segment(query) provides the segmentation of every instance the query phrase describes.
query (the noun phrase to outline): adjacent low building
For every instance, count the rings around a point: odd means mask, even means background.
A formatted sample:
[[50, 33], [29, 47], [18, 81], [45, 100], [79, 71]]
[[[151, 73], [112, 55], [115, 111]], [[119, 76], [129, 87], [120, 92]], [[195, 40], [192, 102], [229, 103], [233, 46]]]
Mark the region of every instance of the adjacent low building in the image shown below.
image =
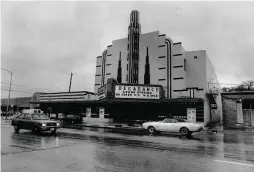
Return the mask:
[[232, 129], [237, 128], [242, 125], [246, 127], [254, 127], [254, 91], [247, 91], [245, 92], [231, 92], [221, 93], [222, 99], [223, 119], [224, 130], [225, 129]]
[[[13, 112], [18, 112], [19, 110], [19, 112], [24, 109], [34, 108], [34, 105], [30, 104], [30, 102], [32, 99], [32, 97], [20, 97], [16, 98], [10, 98], [9, 103], [9, 107], [8, 109]], [[1, 111], [5, 112], [7, 109], [8, 103], [8, 99], [1, 99]]]
[[63, 92], [43, 93], [37, 93], [39, 94], [32, 96], [35, 98], [30, 102], [33, 104], [39, 105], [40, 109], [44, 111], [46, 113], [66, 113], [64, 114], [73, 113], [82, 113], [86, 112], [86, 104], [90, 104], [96, 100], [97, 100], [97, 96], [95, 93], [86, 91], [77, 91], [75, 92]]

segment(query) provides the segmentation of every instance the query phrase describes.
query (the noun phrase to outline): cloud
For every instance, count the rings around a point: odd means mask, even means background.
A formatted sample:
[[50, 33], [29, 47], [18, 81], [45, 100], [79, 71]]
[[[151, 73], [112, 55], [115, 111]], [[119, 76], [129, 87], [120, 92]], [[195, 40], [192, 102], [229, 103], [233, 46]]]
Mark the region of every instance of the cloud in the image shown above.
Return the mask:
[[[162, 33], [166, 34], [176, 42], [182, 42], [185, 50], [192, 50], [205, 49], [214, 66], [216, 72], [220, 74], [219, 78], [220, 82], [229, 83], [239, 83], [245, 80], [253, 79], [254, 70], [253, 65], [254, 23], [252, 22], [254, 15], [254, 2], [248, 2], [135, 2], [90, 2], [72, 1], [13, 2], [2, 2], [2, 50], [1, 67], [2, 67], [14, 72], [13, 79], [13, 83], [36, 87], [49, 88], [59, 91], [67, 91], [69, 86], [70, 72], [74, 72], [72, 90], [86, 90], [93, 91], [96, 57], [101, 54], [107, 45], [111, 44], [113, 40], [122, 38], [127, 36], [129, 21], [129, 17], [131, 10], [136, 9], [140, 11], [141, 32], [145, 33], [158, 30]], [[8, 73], [1, 72], [2, 81], [9, 81], [10, 77]], [[12, 96], [24, 96], [29, 94], [25, 93], [13, 92]], [[2, 92], [2, 97], [6, 97], [8, 92]], [[21, 90], [19, 86], [14, 88]]]

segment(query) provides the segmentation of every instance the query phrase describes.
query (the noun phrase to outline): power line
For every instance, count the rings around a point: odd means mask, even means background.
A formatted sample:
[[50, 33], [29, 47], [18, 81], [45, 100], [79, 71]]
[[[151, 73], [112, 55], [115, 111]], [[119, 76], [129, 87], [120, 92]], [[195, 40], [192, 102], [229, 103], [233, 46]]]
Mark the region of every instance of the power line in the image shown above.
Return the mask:
[[[32, 92], [20, 91], [16, 90], [12, 90], [10, 91], [19, 92], [25, 93], [34, 94]], [[6, 89], [1, 88], [1, 90], [9, 91], [10, 90]]]
[[[23, 92], [32, 93], [33, 95], [34, 92], [22, 90], [19, 90], [11, 89], [11, 91]], [[8, 90], [9, 92], [9, 88], [5, 88], [1, 87], [1, 90]]]
[[[11, 91], [16, 90], [14, 91], [19, 91], [22, 92], [20, 91], [27, 92], [34, 93], [34, 91], [27, 90], [23, 90], [11, 89]], [[1, 86], [1, 89], [5, 89], [9, 90], [9, 87], [3, 86], [5, 87]]]
[[[15, 88], [19, 90], [20, 91], [25, 91], [38, 92], [44, 92], [44, 90], [35, 89], [29, 88], [22, 88], [18, 86], [14, 86], [12, 84], [12, 87], [14, 87], [14, 91], [15, 89]], [[9, 89], [9, 87], [7, 87], [8, 84], [0, 86], [3, 87], [1, 88], [6, 87], [6, 89]], [[13, 90], [12, 88], [11, 91], [12, 90]]]
[[[45, 90], [56, 91], [54, 90], [49, 89], [45, 88], [33, 87], [31, 87], [29, 86], [16, 84], [12, 84], [12, 85], [17, 86], [24, 87], [38, 89], [36, 90], [40, 89]], [[0, 82], [4, 84], [8, 84], [10, 83], [4, 82]]]

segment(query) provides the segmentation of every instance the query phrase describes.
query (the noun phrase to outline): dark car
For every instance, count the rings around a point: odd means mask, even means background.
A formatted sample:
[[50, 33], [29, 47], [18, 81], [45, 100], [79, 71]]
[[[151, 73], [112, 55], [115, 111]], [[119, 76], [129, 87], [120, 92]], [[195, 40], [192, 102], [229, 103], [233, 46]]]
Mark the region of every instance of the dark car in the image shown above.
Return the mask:
[[12, 113], [10, 112], [1, 112], [1, 116], [5, 116], [9, 117], [15, 114]]
[[63, 117], [65, 118], [61, 119], [63, 124], [82, 124], [83, 120], [83, 119], [82, 115], [70, 114], [67, 115]]
[[57, 121], [50, 120], [45, 114], [39, 113], [23, 113], [12, 119], [11, 125], [15, 126], [14, 127], [14, 129], [17, 133], [20, 129], [25, 129], [30, 130], [36, 133], [39, 133], [45, 131], [49, 131], [53, 134], [56, 134], [57, 129], [61, 128], [60, 127], [60, 123]]

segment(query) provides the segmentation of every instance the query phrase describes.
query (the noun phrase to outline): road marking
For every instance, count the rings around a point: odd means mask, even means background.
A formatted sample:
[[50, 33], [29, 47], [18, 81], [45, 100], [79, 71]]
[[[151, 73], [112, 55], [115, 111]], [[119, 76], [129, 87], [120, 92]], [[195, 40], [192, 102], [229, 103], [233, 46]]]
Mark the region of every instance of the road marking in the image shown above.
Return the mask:
[[250, 164], [239, 163], [230, 161], [214, 160], [217, 162], [229, 163], [233, 164], [242, 165], [254, 167], [254, 165]]

